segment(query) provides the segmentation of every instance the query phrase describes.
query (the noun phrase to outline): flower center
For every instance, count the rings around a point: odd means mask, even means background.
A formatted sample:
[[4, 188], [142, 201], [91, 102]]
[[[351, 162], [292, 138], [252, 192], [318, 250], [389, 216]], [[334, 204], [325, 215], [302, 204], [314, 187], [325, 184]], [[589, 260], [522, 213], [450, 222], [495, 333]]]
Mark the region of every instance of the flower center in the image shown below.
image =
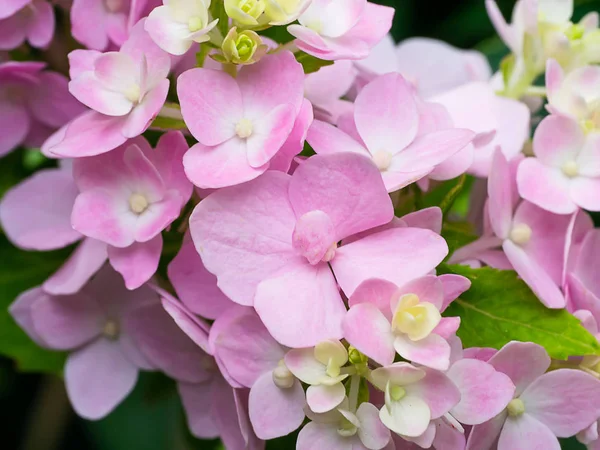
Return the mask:
[[354, 424], [344, 417], [341, 422], [337, 431], [340, 436], [345, 437], [351, 437], [355, 435], [357, 433], [358, 429]]
[[129, 201], [130, 210], [137, 215], [141, 214], [148, 208], [149, 204], [145, 196], [135, 193], [130, 196]]
[[579, 168], [577, 162], [573, 160], [569, 161], [567, 161], [562, 167], [562, 171], [567, 177], [572, 178], [577, 176], [579, 172]]
[[428, 336], [438, 324], [441, 320], [441, 316], [438, 310], [433, 304], [426, 302], [421, 302], [418, 296], [414, 294], [406, 294], [400, 298], [392, 320], [392, 329], [394, 333], [400, 333], [408, 335], [409, 339], [415, 341], [420, 340]]
[[579, 40], [584, 37], [585, 33], [585, 29], [582, 25], [576, 24], [572, 24], [564, 33], [567, 38], [571, 41], [574, 41]]
[[272, 374], [274, 383], [276, 386], [282, 389], [288, 389], [292, 387], [295, 379], [293, 374], [289, 370], [285, 364], [284, 360], [280, 360], [277, 367], [273, 370]]
[[241, 119], [237, 124], [235, 128], [235, 131], [238, 137], [242, 139], [245, 139], [249, 137], [253, 134], [253, 125], [251, 121], [247, 119]]
[[236, 47], [239, 57], [242, 59], [249, 56], [253, 52], [254, 42], [247, 36], [243, 35], [239, 37], [236, 43]]
[[516, 244], [521, 246], [527, 244], [531, 239], [532, 235], [532, 231], [530, 227], [526, 224], [521, 223], [513, 227], [510, 233], [510, 240]]
[[141, 89], [139, 85], [137, 84], [133, 84], [127, 88], [123, 94], [130, 102], [134, 103], [138, 103], [140, 99], [141, 95]]
[[195, 17], [191, 17], [188, 21], [188, 28], [191, 33], [201, 30], [204, 26], [203, 20], [199, 17], [197, 16], [193, 16]]
[[406, 390], [401, 386], [397, 386], [395, 385], [390, 387], [390, 396], [394, 401], [398, 401], [405, 397], [406, 395]]
[[516, 399], [511, 400], [507, 406], [507, 410], [510, 417], [515, 417], [519, 416], [525, 412], [525, 406], [522, 400], [518, 398], [514, 398]]
[[103, 335], [107, 338], [111, 340], [116, 340], [118, 337], [120, 332], [120, 328], [118, 322], [115, 320], [110, 319], [106, 322], [103, 328]]
[[372, 158], [374, 163], [381, 172], [386, 171], [391, 165], [393, 155], [389, 152], [383, 150], [379, 150], [374, 153]]
[[252, 10], [257, 6], [257, 1], [255, 0], [242, 0], [239, 5], [240, 8], [244, 13], [251, 14]]

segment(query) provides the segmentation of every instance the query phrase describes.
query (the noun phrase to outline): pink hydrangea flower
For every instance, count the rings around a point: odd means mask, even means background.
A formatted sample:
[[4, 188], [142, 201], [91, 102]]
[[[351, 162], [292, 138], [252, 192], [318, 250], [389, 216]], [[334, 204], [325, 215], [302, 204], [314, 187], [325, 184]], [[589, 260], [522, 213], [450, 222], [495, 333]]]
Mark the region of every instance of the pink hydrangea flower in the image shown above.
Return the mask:
[[46, 64], [35, 62], [19, 62], [9, 61], [0, 63], [0, 122], [4, 125], [0, 134], [0, 156], [4, 155], [20, 145], [33, 147], [40, 146], [51, 133], [62, 126], [83, 111], [84, 107], [70, 95], [67, 88], [67, 78], [57, 73], [43, 70]]
[[296, 39], [296, 44], [300, 49], [321, 59], [329, 60], [348, 59], [362, 59], [368, 56], [370, 49], [378, 43], [390, 30], [394, 12], [393, 8], [377, 5], [364, 0], [313, 0], [305, 11], [298, 18], [299, 23], [288, 26], [288, 30]]
[[262, 439], [272, 439], [289, 434], [301, 425], [305, 417], [304, 409], [306, 398], [301, 383], [288, 369], [284, 360], [287, 349], [273, 339], [253, 309], [236, 306], [220, 316], [211, 327], [209, 341], [210, 348], [221, 370], [235, 387], [250, 388], [249, 399], [249, 417], [256, 435]]
[[299, 434], [296, 446], [297, 450], [311, 450], [317, 448], [325, 448], [333, 450], [391, 450], [395, 447], [391, 442], [391, 433], [379, 420], [377, 408], [369, 402], [362, 403], [354, 412], [347, 398], [334, 410], [323, 414], [308, 413], [312, 421], [303, 427]]
[[69, 54], [71, 82], [68, 89], [80, 101], [92, 109], [78, 117], [60, 130], [45, 143], [43, 151], [50, 154], [71, 157], [92, 156], [107, 152], [121, 145], [129, 138], [136, 137], [145, 131], [163, 106], [169, 87], [170, 57], [154, 43], [144, 29], [143, 19], [131, 30], [131, 35], [118, 52], [101, 53], [91, 50], [75, 50]]
[[497, 441], [498, 450], [522, 450], [529, 449], [533, 441], [542, 449], [559, 450], [560, 446], [557, 437], [569, 437], [589, 426], [600, 416], [600, 381], [585, 372], [571, 369], [561, 369], [545, 373], [550, 365], [550, 359], [543, 348], [533, 343], [510, 342], [488, 361], [495, 369], [508, 375], [516, 386], [515, 396], [504, 411], [489, 421], [473, 427], [467, 442], [467, 450], [487, 450], [495, 447]]
[[355, 80], [356, 72], [351, 61], [343, 60], [337, 60], [333, 65], [322, 67], [316, 72], [306, 75], [304, 86], [304, 95], [312, 104], [319, 119], [336, 124], [340, 115], [348, 112], [352, 112], [352, 105], [349, 101], [341, 99], [348, 93]]
[[54, 34], [55, 26], [55, 19], [52, 5], [45, 0], [5, 0], [0, 7], [0, 50], [13, 50], [28, 41], [31, 46], [39, 48], [44, 48], [48, 46]]
[[461, 150], [471, 142], [473, 135], [472, 131], [460, 129], [450, 129], [418, 135], [419, 129], [419, 114], [410, 85], [398, 74], [388, 74], [379, 77], [367, 85], [360, 93], [355, 101], [354, 120], [358, 136], [353, 137], [327, 123], [315, 121], [309, 130], [307, 140], [317, 153], [323, 154], [338, 153], [356, 153], [370, 158], [379, 170], [388, 192], [395, 191], [426, 176], [434, 170], [436, 166]]
[[182, 208], [191, 196], [192, 186], [184, 175], [181, 159], [188, 147], [183, 135], [178, 132], [170, 132], [162, 136], [154, 151], [143, 138], [136, 139], [109, 153], [94, 157], [77, 159], [74, 163], [74, 178], [80, 192], [75, 200], [71, 217], [73, 228], [84, 235], [108, 244], [108, 257], [114, 268], [123, 275], [128, 288], [137, 288], [151, 277], [157, 269], [162, 249], [161, 231], [178, 217]]
[[553, 214], [542, 209], [527, 201], [520, 201], [516, 195], [514, 179], [509, 164], [501, 151], [497, 150], [494, 156], [493, 167], [488, 183], [489, 201], [487, 206], [493, 235], [485, 235], [477, 241], [459, 250], [451, 257], [450, 262], [458, 262], [472, 259], [485, 252], [501, 246], [510, 263], [520, 276], [530, 287], [544, 305], [550, 308], [563, 308], [566, 304], [565, 298], [559, 287], [562, 283], [566, 240], [570, 217]]
[[[350, 344], [380, 364], [387, 365], [393, 363], [396, 353], [410, 361], [439, 370], [448, 370], [450, 363], [450, 346], [444, 337], [452, 335], [456, 331], [460, 322], [459, 318], [441, 318], [441, 312], [453, 298], [447, 298], [445, 303], [444, 277], [429, 276], [413, 280], [399, 288], [392, 283], [376, 279], [364, 281], [355, 291], [349, 299], [350, 310], [346, 315], [343, 323], [344, 335]], [[461, 291], [467, 290], [470, 284], [467, 279], [463, 279]], [[450, 277], [449, 282], [454, 285], [455, 279]]]
[[215, 188], [237, 184], [256, 178], [269, 168], [269, 163], [280, 150], [290, 135], [303, 104], [303, 87], [304, 75], [301, 66], [290, 52], [282, 52], [263, 58], [260, 62], [243, 68], [235, 79], [225, 72], [201, 68], [189, 70], [179, 77], [177, 87], [184, 119], [190, 131], [199, 141], [185, 156], [184, 161], [187, 177], [200, 188]]
[[390, 229], [367, 236], [337, 248], [337, 243], [344, 238], [390, 222], [393, 216], [393, 208], [376, 168], [366, 157], [350, 154], [314, 155], [298, 167], [292, 176], [271, 171], [247, 184], [220, 190], [210, 195], [197, 206], [190, 219], [191, 236], [207, 269], [217, 277], [219, 288], [236, 303], [254, 306], [270, 333], [282, 344], [293, 347], [310, 347], [326, 339], [342, 337], [341, 322], [346, 311], [340, 296], [337, 284], [349, 296], [364, 279], [376, 277], [401, 285], [434, 269], [445, 256], [448, 248], [442, 238], [432, 231], [415, 228]]
[[600, 200], [597, 194], [600, 190], [600, 134], [592, 132], [586, 135], [579, 123], [571, 118], [553, 115], [545, 118], [536, 130], [533, 142], [533, 150], [536, 157], [526, 159], [520, 164], [517, 177], [518, 186], [520, 195], [527, 200], [548, 211], [558, 214], [573, 214], [579, 207], [593, 211], [600, 211]]
[[103, 51], [112, 45], [119, 47], [126, 41], [133, 26], [153, 8], [158, 2], [157, 0], [73, 0], [71, 11], [72, 36], [91, 50]]
[[145, 28], [159, 47], [173, 55], [182, 55], [188, 51], [194, 42], [199, 43], [205, 42], [210, 39], [207, 33], [216, 26], [218, 19], [209, 22], [209, 14], [210, 0], [186, 0], [175, 2], [168, 0], [163, 0], [163, 5], [152, 10], [145, 23]]

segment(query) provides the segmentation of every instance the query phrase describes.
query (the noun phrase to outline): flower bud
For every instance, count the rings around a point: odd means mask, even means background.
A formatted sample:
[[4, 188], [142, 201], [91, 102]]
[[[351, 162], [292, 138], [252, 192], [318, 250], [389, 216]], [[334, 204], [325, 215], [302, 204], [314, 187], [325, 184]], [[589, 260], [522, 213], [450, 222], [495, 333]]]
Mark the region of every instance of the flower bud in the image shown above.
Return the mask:
[[359, 351], [354, 347], [350, 346], [348, 350], [349, 356], [349, 362], [352, 364], [364, 364], [368, 362], [368, 358]]
[[232, 27], [222, 43], [222, 51], [224, 56], [227, 61], [236, 64], [252, 64], [258, 61], [261, 57], [265, 55], [267, 51], [267, 47], [262, 41], [258, 34], [249, 30], [238, 33], [236, 27]]
[[240, 24], [253, 26], [258, 24], [258, 19], [263, 13], [265, 9], [265, 0], [225, 0], [224, 4], [227, 15], [232, 19]]
[[289, 389], [294, 385], [295, 377], [287, 367], [282, 359], [276, 368], [274, 369], [272, 373], [274, 384], [278, 387], [282, 389]]

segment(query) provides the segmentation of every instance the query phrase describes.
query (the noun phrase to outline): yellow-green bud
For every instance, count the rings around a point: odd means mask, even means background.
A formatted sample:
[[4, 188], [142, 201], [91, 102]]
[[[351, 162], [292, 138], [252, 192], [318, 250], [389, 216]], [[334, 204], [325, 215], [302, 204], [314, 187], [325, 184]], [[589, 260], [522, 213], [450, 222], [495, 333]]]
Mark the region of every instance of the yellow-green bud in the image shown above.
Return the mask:
[[238, 23], [245, 25], [254, 26], [258, 24], [258, 18], [263, 14], [266, 5], [264, 0], [225, 0], [224, 2], [225, 10], [228, 16]]
[[350, 346], [348, 350], [349, 356], [349, 362], [352, 364], [364, 364], [368, 362], [368, 358], [359, 351], [354, 347]]
[[232, 27], [222, 43], [222, 51], [224, 56], [227, 61], [236, 64], [252, 64], [258, 61], [261, 57], [265, 55], [267, 51], [267, 46], [263, 44], [259, 35], [253, 31], [247, 30], [238, 33], [236, 27]]

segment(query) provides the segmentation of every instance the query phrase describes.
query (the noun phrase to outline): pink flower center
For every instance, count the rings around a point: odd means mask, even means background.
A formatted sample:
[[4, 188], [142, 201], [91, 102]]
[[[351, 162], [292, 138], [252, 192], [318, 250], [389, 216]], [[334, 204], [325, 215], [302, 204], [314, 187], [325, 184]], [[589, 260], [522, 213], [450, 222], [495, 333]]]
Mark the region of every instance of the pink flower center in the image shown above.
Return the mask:
[[103, 328], [103, 335], [107, 338], [111, 340], [116, 340], [118, 337], [120, 332], [120, 328], [119, 323], [115, 320], [108, 320], [105, 324]]
[[148, 208], [149, 204], [145, 196], [135, 193], [130, 196], [129, 202], [130, 210], [134, 213], [140, 215]]
[[386, 171], [391, 166], [392, 160], [393, 155], [389, 152], [384, 150], [379, 150], [374, 153], [372, 158], [374, 163], [381, 172]]

